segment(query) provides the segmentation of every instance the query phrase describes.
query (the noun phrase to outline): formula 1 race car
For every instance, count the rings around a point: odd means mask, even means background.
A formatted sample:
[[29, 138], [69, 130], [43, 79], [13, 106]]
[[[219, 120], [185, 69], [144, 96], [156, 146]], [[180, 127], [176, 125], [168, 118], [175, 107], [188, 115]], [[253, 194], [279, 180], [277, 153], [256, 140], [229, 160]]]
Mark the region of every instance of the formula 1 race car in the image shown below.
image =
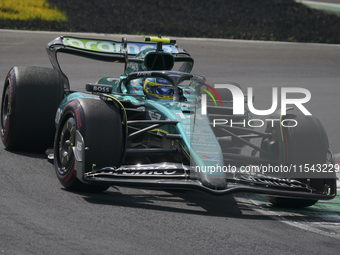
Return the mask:
[[[322, 199], [327, 200], [336, 196], [336, 186], [334, 158], [329, 148], [327, 135], [321, 123], [316, 118], [289, 111], [283, 116], [278, 110], [272, 114], [271, 119], [280, 121], [270, 121], [265, 132], [252, 129], [251, 116], [247, 108], [239, 115], [233, 114], [233, 94], [228, 90], [208, 85], [204, 77], [190, 73], [195, 62], [186, 51], [177, 45], [174, 39], [155, 37], [144, 37], [145, 42], [129, 42], [123, 37], [122, 42], [71, 37], [57, 37], [48, 44], [47, 52], [53, 68], [31, 67], [13, 67], [6, 78], [3, 90], [1, 112], [1, 138], [6, 148], [12, 150], [45, 150], [53, 147], [48, 156], [54, 163], [57, 177], [63, 186], [71, 190], [95, 192], [104, 191], [112, 185], [117, 186], [139, 187], [149, 189], [187, 189], [201, 191], [216, 195], [223, 195], [238, 192], [257, 193], [267, 195], [270, 201], [276, 205], [301, 207], [311, 205]], [[101, 61], [124, 63], [124, 74], [119, 77], [104, 77], [93, 83], [86, 84], [86, 92], [72, 91], [67, 77], [60, 68], [57, 56], [59, 52], [71, 54]], [[244, 148], [251, 148], [250, 156], [243, 153]], [[252, 144], [252, 139], [260, 139], [260, 145]], [[180, 66], [178, 71], [172, 71], [175, 64]], [[230, 84], [240, 89], [239, 84]]]

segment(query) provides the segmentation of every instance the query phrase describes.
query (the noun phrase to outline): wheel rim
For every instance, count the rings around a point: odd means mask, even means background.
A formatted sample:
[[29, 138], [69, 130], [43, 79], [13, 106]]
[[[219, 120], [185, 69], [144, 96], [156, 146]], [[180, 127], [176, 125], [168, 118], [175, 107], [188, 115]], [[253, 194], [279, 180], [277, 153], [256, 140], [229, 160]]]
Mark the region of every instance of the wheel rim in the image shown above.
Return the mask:
[[58, 166], [58, 171], [61, 175], [65, 175], [66, 174], [70, 171], [73, 166], [74, 162], [73, 148], [75, 141], [76, 127], [76, 123], [75, 118], [71, 117], [69, 118], [68, 118], [60, 132], [59, 136], [58, 151], [58, 159], [57, 157], [59, 168]]
[[10, 111], [9, 91], [9, 86], [8, 85], [5, 93], [3, 97], [3, 102], [1, 108], [1, 135], [4, 136], [5, 136], [7, 124], [8, 124], [8, 118]]

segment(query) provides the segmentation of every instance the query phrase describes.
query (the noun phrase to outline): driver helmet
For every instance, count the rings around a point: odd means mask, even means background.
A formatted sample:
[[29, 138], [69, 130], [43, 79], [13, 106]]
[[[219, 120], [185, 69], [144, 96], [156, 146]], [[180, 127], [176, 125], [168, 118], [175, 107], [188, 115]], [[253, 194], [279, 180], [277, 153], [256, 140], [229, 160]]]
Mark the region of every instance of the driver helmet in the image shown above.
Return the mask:
[[147, 78], [144, 82], [143, 89], [144, 93], [148, 99], [169, 100], [173, 100], [174, 88], [171, 83], [164, 79], [160, 78]]

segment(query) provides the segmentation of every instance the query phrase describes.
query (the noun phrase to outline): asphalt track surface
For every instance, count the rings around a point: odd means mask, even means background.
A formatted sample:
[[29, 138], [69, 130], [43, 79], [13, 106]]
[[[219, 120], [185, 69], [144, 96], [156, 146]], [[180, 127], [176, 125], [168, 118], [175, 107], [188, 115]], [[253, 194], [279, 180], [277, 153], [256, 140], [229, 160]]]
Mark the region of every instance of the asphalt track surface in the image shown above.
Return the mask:
[[[5, 254], [338, 254], [340, 249], [340, 210], [318, 210], [312, 208], [300, 211], [278, 210], [261, 201], [264, 197], [239, 194], [231, 196], [217, 197], [196, 192], [162, 191], [122, 188], [111, 188], [103, 194], [71, 193], [63, 189], [56, 178], [53, 165], [41, 154], [17, 153], [8, 151], [0, 144], [0, 190], [1, 194], [0, 213], [0, 253]], [[312, 100], [305, 107], [323, 122], [329, 137], [331, 149], [336, 153], [340, 152], [339, 114], [340, 74], [340, 45], [330, 45], [295, 43], [278, 43], [220, 40], [190, 39], [178, 38], [178, 44], [189, 51], [196, 61], [193, 72], [205, 76], [210, 84], [232, 81], [240, 83], [244, 87], [254, 87], [256, 107], [264, 110], [270, 103], [271, 87], [302, 87], [311, 90]], [[47, 42], [64, 33], [49, 33], [0, 30], [0, 79], [4, 80], [7, 72], [13, 65], [31, 65], [51, 67], [45, 49]], [[124, 66], [101, 64], [72, 57], [62, 57], [61, 66], [70, 77], [72, 88], [84, 90], [86, 82], [95, 82], [99, 77], [120, 75]], [[83, 35], [78, 36], [120, 40], [122, 36], [96, 35]], [[141, 40], [141, 37], [127, 36], [128, 40]]]

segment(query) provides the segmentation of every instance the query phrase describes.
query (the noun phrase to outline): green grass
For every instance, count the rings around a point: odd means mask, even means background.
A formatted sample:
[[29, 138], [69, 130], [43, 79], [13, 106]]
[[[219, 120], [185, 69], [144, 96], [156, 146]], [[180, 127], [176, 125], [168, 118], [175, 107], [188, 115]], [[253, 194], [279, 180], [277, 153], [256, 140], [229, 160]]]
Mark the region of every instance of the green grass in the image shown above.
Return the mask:
[[0, 5], [0, 19], [5, 20], [26, 20], [24, 21], [38, 19], [46, 21], [67, 21], [66, 16], [55, 8], [54, 8], [45, 0], [1, 0]]

